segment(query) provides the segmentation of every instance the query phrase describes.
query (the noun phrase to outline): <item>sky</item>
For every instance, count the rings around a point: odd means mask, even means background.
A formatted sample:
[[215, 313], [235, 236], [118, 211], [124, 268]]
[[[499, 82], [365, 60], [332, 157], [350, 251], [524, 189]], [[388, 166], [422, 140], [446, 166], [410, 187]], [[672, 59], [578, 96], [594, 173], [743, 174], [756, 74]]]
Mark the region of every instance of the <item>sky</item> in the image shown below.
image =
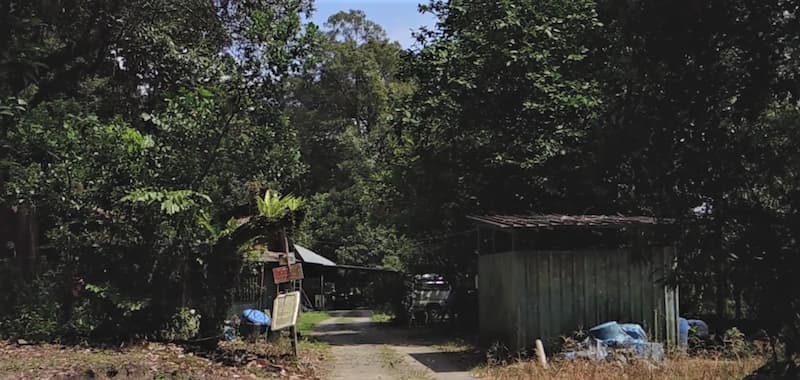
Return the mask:
[[419, 3], [427, 3], [427, 0], [315, 0], [316, 11], [310, 20], [322, 27], [329, 16], [343, 10], [359, 9], [365, 12], [368, 19], [381, 25], [387, 32], [390, 39], [398, 41], [405, 48], [411, 48], [415, 42], [411, 36], [412, 30], [416, 30], [421, 26], [434, 26], [436, 19], [432, 14], [419, 14], [417, 7]]

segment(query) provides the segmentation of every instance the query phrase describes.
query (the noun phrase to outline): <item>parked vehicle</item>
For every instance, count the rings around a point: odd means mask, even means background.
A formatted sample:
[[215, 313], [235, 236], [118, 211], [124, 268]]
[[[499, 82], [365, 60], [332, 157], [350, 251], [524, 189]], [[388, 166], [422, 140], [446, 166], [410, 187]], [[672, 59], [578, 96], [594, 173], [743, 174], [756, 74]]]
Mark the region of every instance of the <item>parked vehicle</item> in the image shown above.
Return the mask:
[[452, 287], [441, 275], [435, 274], [421, 274], [414, 277], [412, 288], [410, 312], [413, 323], [433, 323], [442, 321], [445, 317], [449, 299], [452, 291]]

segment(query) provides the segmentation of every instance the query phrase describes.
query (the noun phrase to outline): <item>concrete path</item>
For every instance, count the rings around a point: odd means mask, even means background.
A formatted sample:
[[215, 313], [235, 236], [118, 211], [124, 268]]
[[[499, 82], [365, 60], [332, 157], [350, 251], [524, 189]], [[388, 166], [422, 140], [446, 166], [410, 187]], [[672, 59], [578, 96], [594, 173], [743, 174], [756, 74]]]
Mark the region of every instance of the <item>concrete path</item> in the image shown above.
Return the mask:
[[400, 379], [404, 380], [421, 379], [463, 380], [472, 378], [469, 372], [475, 362], [471, 353], [461, 352], [444, 352], [436, 348], [438, 344], [445, 343], [440, 339], [431, 338], [428, 330], [420, 328], [405, 328], [390, 326], [385, 323], [376, 323], [371, 320], [371, 312], [358, 310], [331, 312], [331, 318], [318, 324], [312, 336], [332, 344], [333, 369], [329, 373], [330, 379]]

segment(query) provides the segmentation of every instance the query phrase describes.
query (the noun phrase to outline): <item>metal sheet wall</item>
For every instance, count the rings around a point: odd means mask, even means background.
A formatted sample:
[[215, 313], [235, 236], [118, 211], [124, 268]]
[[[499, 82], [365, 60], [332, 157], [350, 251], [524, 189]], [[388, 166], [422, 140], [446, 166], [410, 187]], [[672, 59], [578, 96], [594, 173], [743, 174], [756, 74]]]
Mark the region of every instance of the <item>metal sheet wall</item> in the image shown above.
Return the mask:
[[634, 252], [627, 249], [607, 250], [545, 251], [514, 251], [480, 256], [479, 261], [479, 300], [481, 337], [484, 342], [500, 341], [515, 349], [530, 347], [537, 338], [548, 339], [569, 334], [580, 329], [586, 330], [597, 324], [610, 320], [638, 323], [643, 326], [652, 340], [675, 344], [677, 340], [678, 297], [677, 290], [664, 286], [661, 282], [672, 267], [674, 260], [674, 250], [668, 247], [652, 247]]

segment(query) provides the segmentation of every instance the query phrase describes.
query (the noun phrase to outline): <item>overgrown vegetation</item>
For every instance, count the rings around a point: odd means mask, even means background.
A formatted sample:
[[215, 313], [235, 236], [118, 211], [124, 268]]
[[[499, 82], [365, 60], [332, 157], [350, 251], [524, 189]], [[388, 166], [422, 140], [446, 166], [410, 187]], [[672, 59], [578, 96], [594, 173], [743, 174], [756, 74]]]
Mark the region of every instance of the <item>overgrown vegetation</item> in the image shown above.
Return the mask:
[[394, 320], [394, 316], [388, 313], [378, 312], [372, 314], [370, 318], [373, 322], [382, 323], [386, 323], [390, 322]]
[[737, 360], [708, 358], [681, 358], [670, 361], [668, 365], [656, 366], [646, 362], [628, 363], [621, 365], [617, 363], [599, 363], [587, 361], [561, 361], [553, 363], [546, 369], [541, 367], [534, 360], [518, 362], [510, 365], [485, 367], [475, 370], [476, 374], [482, 377], [501, 380], [506, 379], [574, 379], [607, 380], [624, 378], [637, 379], [650, 379], [677, 380], [708, 379], [719, 380], [744, 378], [765, 363], [766, 359], [762, 357], [749, 357]]
[[286, 228], [302, 243], [340, 263], [443, 273], [454, 285], [475, 270], [474, 236], [466, 214], [539, 212], [654, 215], [678, 219], [680, 263], [673, 280], [681, 284], [685, 312], [747, 321], [780, 340], [781, 358], [797, 360], [800, 339], [800, 281], [798, 173], [800, 7], [789, 0], [664, 3], [652, 1], [433, 1], [421, 8], [439, 17], [436, 28], [419, 30], [415, 50], [404, 50], [359, 10], [334, 14], [322, 28], [303, 21], [312, 9], [310, 0], [250, 1], [154, 0], [49, 2], [0, 0], [0, 207], [8, 217], [34, 215], [33, 242], [12, 235], [0, 244], [0, 335], [43, 340], [120, 340], [138, 337], [172, 339], [194, 333], [212, 342], [218, 334], [245, 251], [253, 238]]

